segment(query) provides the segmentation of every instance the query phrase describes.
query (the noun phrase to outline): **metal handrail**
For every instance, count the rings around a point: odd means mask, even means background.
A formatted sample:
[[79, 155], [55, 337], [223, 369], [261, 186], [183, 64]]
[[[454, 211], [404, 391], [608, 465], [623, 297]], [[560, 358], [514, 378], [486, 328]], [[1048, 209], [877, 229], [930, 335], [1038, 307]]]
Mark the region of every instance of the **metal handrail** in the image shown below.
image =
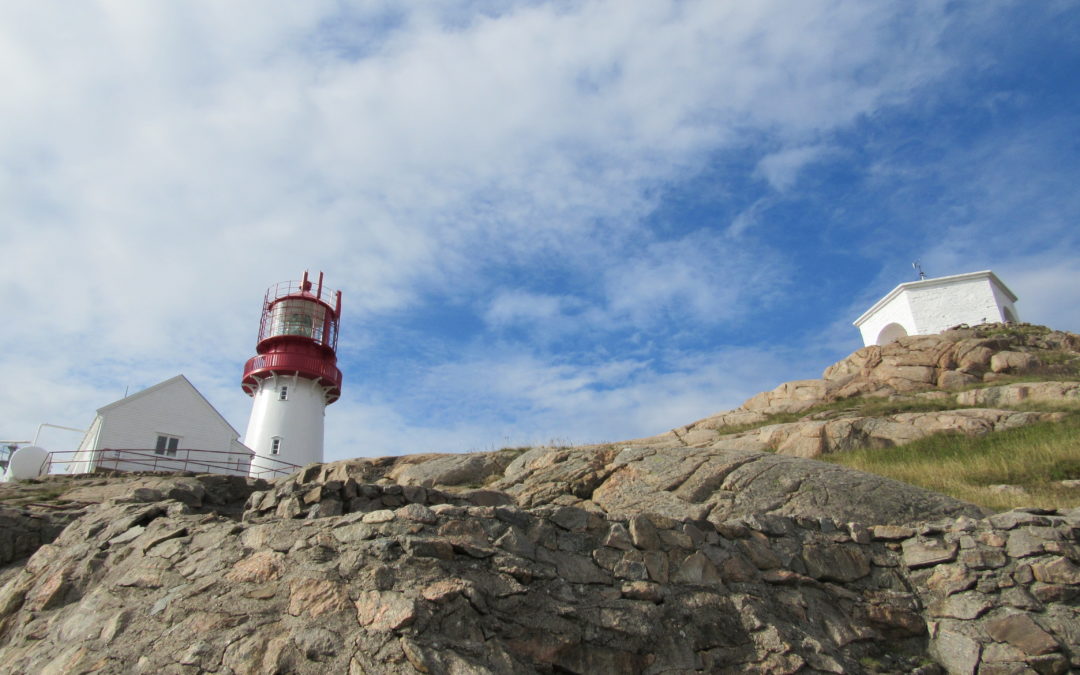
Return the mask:
[[[304, 292], [303, 286], [303, 282], [298, 280], [280, 281], [269, 287], [266, 297], [269, 302], [291, 295], [298, 295]], [[332, 308], [334, 307], [334, 301], [337, 296], [337, 291], [333, 290], [326, 286], [322, 286], [317, 298]], [[314, 292], [310, 290], [308, 292], [312, 297], [316, 297], [317, 290]]]
[[[258, 339], [260, 343], [272, 336], [271, 325], [273, 321], [273, 305], [279, 300], [290, 297], [310, 299], [326, 307], [326, 312], [322, 316], [322, 326], [312, 326], [312, 333], [306, 336], [336, 352], [339, 333], [340, 309], [340, 292], [323, 286], [321, 273], [317, 285], [312, 285], [305, 274], [304, 280], [279, 282], [270, 287], [266, 293], [260, 319], [260, 325]], [[310, 285], [305, 291], [305, 283]]]
[[[81, 451], [54, 451], [49, 453], [45, 463], [46, 473], [50, 472], [53, 464], [65, 463], [69, 469], [68, 473], [79, 473], [71, 470], [72, 465], [87, 464], [85, 474], [96, 470], [129, 471], [118, 467], [122, 464], [146, 467], [145, 471], [208, 473], [219, 473], [223, 470], [245, 473], [255, 478], [270, 477], [274, 478], [291, 474], [303, 467], [282, 460], [260, 457], [244, 452], [206, 450], [183, 448], [176, 449], [176, 453], [185, 452], [184, 457], [159, 454], [155, 449], [107, 449], [93, 451], [95, 456], [87, 460], [63, 460], [57, 456], [76, 455]], [[220, 461], [189, 456], [193, 452], [212, 455], [226, 456]], [[256, 471], [251, 474], [251, 467], [257, 458]]]

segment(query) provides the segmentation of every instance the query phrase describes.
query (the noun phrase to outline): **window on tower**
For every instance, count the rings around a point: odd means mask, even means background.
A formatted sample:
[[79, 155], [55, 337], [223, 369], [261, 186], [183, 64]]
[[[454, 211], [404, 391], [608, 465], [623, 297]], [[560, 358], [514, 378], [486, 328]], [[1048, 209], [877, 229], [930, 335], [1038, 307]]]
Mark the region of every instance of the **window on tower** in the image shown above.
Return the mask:
[[176, 456], [180, 438], [173, 436], [160, 434], [157, 437], [155, 449], [155, 454], [167, 456]]
[[273, 455], [277, 455], [280, 453], [281, 443], [282, 438], [277, 437], [271, 439], [270, 453]]
[[279, 393], [279, 400], [283, 401], [288, 400], [288, 386], [281, 386]]

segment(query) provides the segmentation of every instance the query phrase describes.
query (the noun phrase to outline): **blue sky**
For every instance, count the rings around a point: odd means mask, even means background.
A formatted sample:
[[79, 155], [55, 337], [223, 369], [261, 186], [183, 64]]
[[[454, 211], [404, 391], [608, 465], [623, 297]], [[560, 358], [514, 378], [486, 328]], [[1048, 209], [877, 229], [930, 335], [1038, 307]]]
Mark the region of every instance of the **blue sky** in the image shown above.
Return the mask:
[[[318, 269], [345, 297], [339, 358], [346, 377], [342, 399], [328, 410], [326, 458], [484, 449], [545, 442], [588, 443], [651, 435], [730, 407], [785, 380], [810, 377], [862, 344], [851, 321], [896, 284], [914, 279], [914, 259], [933, 277], [991, 268], [1019, 295], [1020, 318], [1080, 332], [1080, 85], [1080, 2], [429, 2], [207, 2], [10, 3], [0, 8], [0, 244], [7, 321], [0, 339], [0, 438], [30, 438], [40, 422], [83, 428], [102, 405], [182, 371], [242, 433], [251, 403], [239, 388], [240, 369], [253, 350], [264, 288]], [[45, 440], [55, 450], [78, 442], [58, 432]]]

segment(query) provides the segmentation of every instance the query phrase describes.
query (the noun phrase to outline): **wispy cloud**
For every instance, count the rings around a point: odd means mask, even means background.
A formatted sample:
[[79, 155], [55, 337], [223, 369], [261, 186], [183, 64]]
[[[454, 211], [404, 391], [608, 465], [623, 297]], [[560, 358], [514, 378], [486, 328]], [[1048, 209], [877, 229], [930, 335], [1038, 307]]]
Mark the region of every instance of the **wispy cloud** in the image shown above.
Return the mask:
[[[345, 291], [345, 398], [330, 411], [329, 445], [364, 454], [395, 452], [394, 438], [459, 450], [499, 421], [525, 435], [621, 436], [616, 425], [667, 427], [749, 395], [762, 379], [674, 364], [665, 349], [727, 364], [757, 341], [760, 361], [771, 363], [836, 316], [910, 245], [935, 262], [979, 217], [980, 190], [959, 178], [966, 157], [949, 142], [925, 156], [904, 156], [905, 137], [928, 138], [934, 112], [987, 49], [957, 37], [956, 25], [985, 36], [1006, 30], [1018, 9], [833, 3], [590, 2], [453, 2], [435, 6], [317, 1], [286, 7], [253, 3], [83, 3], [60, 12], [44, 4], [0, 6], [0, 74], [6, 90], [0, 109], [0, 280], [11, 296], [0, 341], [0, 430], [24, 428], [27, 419], [77, 424], [124, 389], [184, 372], [242, 429], [248, 404], [235, 383], [252, 346], [259, 303], [266, 285], [311, 267]], [[1053, 184], [1049, 168], [1007, 208], [1018, 214], [1074, 181], [1074, 167]], [[824, 297], [803, 260], [807, 251], [845, 273]], [[480, 368], [505, 375], [484, 385], [515, 404], [505, 408], [445, 382], [479, 383]], [[1000, 91], [982, 98], [989, 115], [1011, 114], [1033, 95]], [[1004, 155], [1000, 174], [981, 173], [991, 196], [1017, 184]], [[1043, 237], [1060, 236], [1066, 206], [1042, 211]], [[704, 203], [687, 187], [706, 173], [723, 196]], [[942, 201], [919, 209], [908, 203], [937, 191]], [[1007, 242], [1000, 225], [973, 238]], [[621, 380], [604, 370], [613, 364], [634, 364]], [[1049, 155], [1037, 142], [1030, 159], [1037, 166]], [[902, 221], [926, 221], [909, 233], [896, 231]], [[433, 393], [420, 404], [407, 393], [419, 388]], [[1010, 157], [1025, 156], [1020, 138]], [[499, 417], [473, 414], [490, 406]]]
[[769, 154], [760, 159], [757, 166], [757, 174], [764, 178], [774, 189], [782, 192], [787, 190], [794, 185], [800, 171], [828, 154], [832, 149], [825, 145], [810, 145], [786, 148]]
[[[453, 448], [474, 449], [548, 443], [585, 443], [615, 441], [655, 434], [720, 410], [736, 407], [744, 400], [747, 389], [768, 389], [778, 384], [783, 376], [800, 371], [789, 363], [790, 356], [764, 350], [728, 350], [710, 357], [694, 354], [667, 354], [661, 363], [628, 359], [576, 364], [556, 355], [523, 354], [515, 350], [465, 356], [459, 361], [431, 367], [405, 392], [393, 390], [346, 402], [331, 421], [338, 448], [371, 448], [363, 454], [383, 454], [387, 446], [417, 451], [435, 451]], [[387, 394], [396, 401], [392, 407], [377, 402]], [[334, 456], [348, 456], [343, 450], [334, 449]]]
[[493, 327], [499, 327], [518, 324], [534, 324], [553, 320], [562, 316], [568, 307], [576, 304], [572, 298], [519, 291], [500, 291], [492, 300], [484, 315], [485, 321]]

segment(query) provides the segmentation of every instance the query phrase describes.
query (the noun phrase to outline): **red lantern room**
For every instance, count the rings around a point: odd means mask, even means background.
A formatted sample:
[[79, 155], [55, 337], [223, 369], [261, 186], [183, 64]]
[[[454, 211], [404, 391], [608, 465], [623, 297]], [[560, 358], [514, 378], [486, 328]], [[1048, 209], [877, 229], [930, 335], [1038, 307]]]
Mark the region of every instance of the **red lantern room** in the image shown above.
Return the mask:
[[268, 290], [264, 300], [257, 346], [257, 355], [245, 363], [242, 387], [249, 396], [254, 396], [259, 389], [259, 382], [273, 375], [294, 376], [311, 380], [322, 386], [325, 392], [325, 404], [334, 403], [340, 396], [342, 373], [337, 367], [336, 350], [341, 309], [341, 293], [323, 287], [323, 275], [320, 271], [317, 283], [312, 284], [306, 270], [301, 281], [280, 282]]

